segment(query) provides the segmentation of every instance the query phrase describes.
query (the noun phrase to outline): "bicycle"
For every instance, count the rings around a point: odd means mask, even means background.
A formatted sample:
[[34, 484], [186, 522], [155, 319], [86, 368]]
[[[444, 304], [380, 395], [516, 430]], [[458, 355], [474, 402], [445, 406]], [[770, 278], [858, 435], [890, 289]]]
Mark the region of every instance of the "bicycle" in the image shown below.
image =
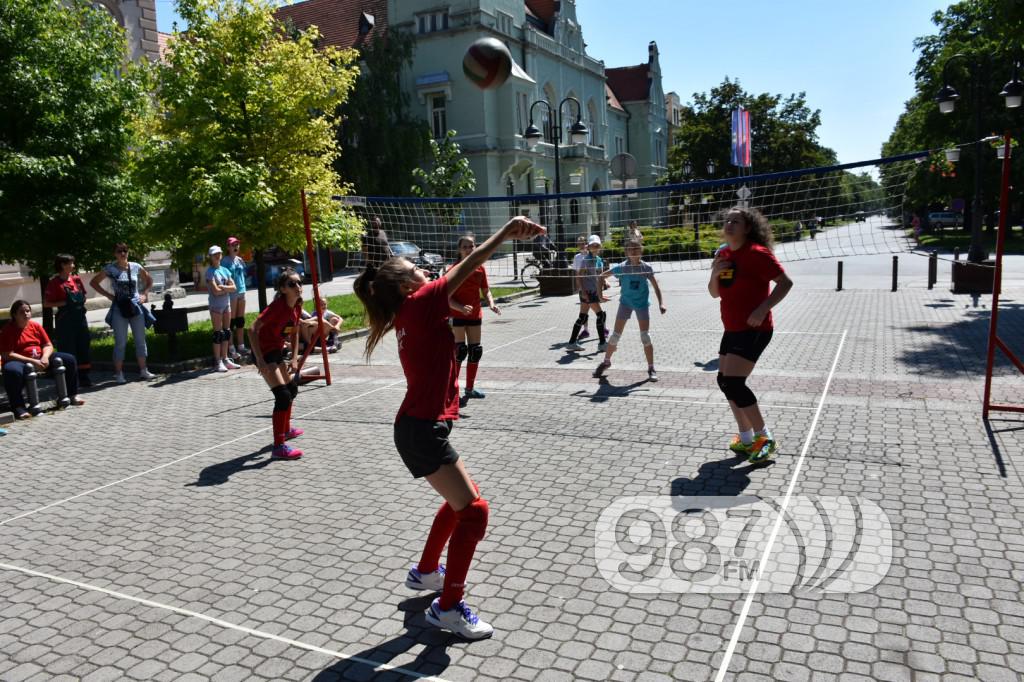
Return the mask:
[[532, 289], [539, 286], [539, 277], [542, 269], [551, 267], [551, 260], [547, 257], [538, 257], [532, 254], [526, 258], [526, 263], [520, 271], [520, 279], [524, 287]]

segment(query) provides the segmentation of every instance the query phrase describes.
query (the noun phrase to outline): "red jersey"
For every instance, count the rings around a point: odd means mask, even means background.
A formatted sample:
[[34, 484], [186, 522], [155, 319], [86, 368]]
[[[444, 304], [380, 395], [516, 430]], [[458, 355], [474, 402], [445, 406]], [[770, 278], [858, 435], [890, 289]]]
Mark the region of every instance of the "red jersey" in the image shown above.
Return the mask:
[[35, 359], [41, 359], [44, 346], [52, 345], [44, 327], [35, 321], [29, 320], [25, 328], [21, 329], [12, 321], [7, 323], [0, 331], [0, 355], [12, 352]]
[[[748, 241], [735, 252], [727, 247], [720, 252], [722, 258], [733, 263], [733, 268], [720, 271], [719, 278], [720, 310], [725, 331], [748, 331], [752, 329], [746, 322], [750, 314], [769, 297], [772, 281], [785, 272], [771, 250], [759, 244]], [[766, 331], [773, 329], [773, 318], [770, 310], [756, 330]]]
[[85, 288], [81, 278], [77, 275], [71, 275], [66, 281], [58, 276], [53, 277], [48, 283], [45, 292], [45, 299], [48, 301], [61, 302], [66, 302], [68, 294], [85, 294]]
[[489, 289], [487, 276], [484, 267], [480, 266], [472, 273], [468, 277], [452, 295], [451, 300], [463, 306], [470, 305], [473, 309], [469, 315], [451, 309], [451, 317], [462, 319], [482, 319], [481, 296], [481, 291]]
[[449, 315], [449, 297], [446, 277], [441, 277], [407, 296], [399, 309], [394, 321], [399, 357], [407, 383], [407, 391], [395, 420], [405, 415], [421, 419], [436, 421], [458, 418], [458, 366], [455, 359], [454, 337], [447, 323]]
[[281, 350], [299, 322], [301, 310], [301, 303], [297, 301], [294, 307], [288, 307], [285, 297], [281, 296], [277, 298], [260, 313], [258, 319], [261, 323], [258, 336], [259, 347], [263, 354], [276, 350]]

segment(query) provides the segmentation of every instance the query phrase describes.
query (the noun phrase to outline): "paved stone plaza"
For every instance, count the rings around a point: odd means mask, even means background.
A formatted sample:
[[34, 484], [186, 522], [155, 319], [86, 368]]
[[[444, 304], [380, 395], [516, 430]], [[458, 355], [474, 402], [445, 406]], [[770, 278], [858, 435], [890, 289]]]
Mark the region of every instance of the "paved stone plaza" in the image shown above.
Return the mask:
[[[492, 640], [466, 644], [426, 625], [423, 614], [433, 595], [412, 594], [403, 585], [439, 501], [426, 483], [410, 479], [391, 443], [391, 424], [405, 387], [390, 337], [369, 366], [361, 361], [359, 340], [332, 357], [334, 384], [303, 387], [294, 408], [307, 456], [296, 462], [269, 461], [271, 394], [254, 371], [178, 374], [152, 383], [104, 384], [86, 395], [88, 406], [10, 426], [0, 445], [0, 680], [304, 680], [437, 678], [451, 680], [711, 680], [725, 667], [727, 680], [1017, 680], [1024, 667], [1024, 609], [1019, 598], [1024, 556], [1024, 486], [1018, 461], [1021, 418], [997, 412], [988, 431], [980, 413], [989, 299], [949, 295], [944, 273], [936, 290], [925, 290], [925, 258], [907, 255], [900, 260], [915, 279], [891, 294], [887, 275], [860, 281], [855, 261], [849, 262], [847, 290], [835, 293], [833, 261], [793, 263], [794, 291], [776, 311], [778, 332], [750, 382], [782, 446], [775, 463], [751, 469], [725, 450], [735, 426], [715, 384], [720, 323], [702, 271], [661, 274], [669, 312], [651, 323], [661, 382], [648, 384], [635, 324], [628, 327], [605, 383], [590, 377], [598, 359], [593, 335], [578, 357], [563, 350], [576, 309], [571, 298], [527, 299], [485, 319], [479, 386], [488, 397], [469, 403], [452, 439], [491, 505], [491, 523], [469, 577], [468, 602], [497, 628]], [[862, 499], [881, 507], [892, 526], [891, 564], [879, 584], [857, 593], [800, 589], [751, 594], [749, 575], [734, 590], [630, 593], [613, 589], [597, 566], [595, 529], [603, 510], [624, 497], [667, 499], [693, 495]], [[1024, 326], [1024, 289], [1014, 280], [1004, 293], [1003, 337], [1019, 348]], [[1024, 405], [1024, 379], [1002, 361], [994, 398]], [[861, 257], [865, 268], [886, 272], [891, 256]]]

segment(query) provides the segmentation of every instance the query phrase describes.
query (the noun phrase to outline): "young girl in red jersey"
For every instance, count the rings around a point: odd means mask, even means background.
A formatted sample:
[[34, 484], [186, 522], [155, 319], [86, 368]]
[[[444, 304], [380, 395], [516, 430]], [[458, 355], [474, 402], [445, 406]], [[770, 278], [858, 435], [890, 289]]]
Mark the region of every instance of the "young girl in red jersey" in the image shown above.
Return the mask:
[[745, 383], [773, 335], [773, 321], [771, 311], [790, 291], [792, 282], [772, 252], [772, 233], [767, 220], [758, 210], [738, 207], [726, 212], [723, 229], [724, 244], [718, 250], [713, 261], [708, 289], [712, 297], [721, 299], [720, 307], [724, 330], [719, 351], [718, 385], [728, 400], [739, 429], [729, 446], [731, 450], [753, 462], [764, 461], [776, 451], [777, 444], [759, 409], [756, 397]]
[[[456, 378], [461, 370], [462, 362], [468, 358], [467, 373], [464, 396], [466, 400], [470, 398], [483, 398], [486, 396], [474, 387], [479, 362], [482, 356], [481, 335], [482, 318], [481, 293], [485, 297], [489, 308], [497, 315], [502, 311], [496, 306], [490, 290], [485, 269], [482, 265], [473, 271], [451, 296], [450, 301], [452, 328], [455, 340], [456, 360], [458, 365]], [[475, 239], [471, 236], [460, 237], [458, 244], [459, 256], [456, 265], [476, 249]]]
[[[368, 267], [354, 282], [354, 291], [365, 306], [370, 331], [366, 343], [366, 357], [370, 356], [385, 334], [395, 329], [399, 356], [408, 387], [395, 421], [394, 438], [398, 451], [413, 477], [424, 477], [445, 500], [435, 517], [419, 562], [409, 572], [404, 584], [413, 589], [442, 590], [426, 614], [427, 621], [471, 640], [490, 637], [494, 629], [476, 616], [463, 600], [466, 576], [477, 544], [484, 536], [490, 510], [449, 441], [453, 420], [458, 418], [458, 387], [454, 337], [449, 326], [450, 296], [479, 268], [501, 243], [514, 239], [527, 240], [545, 232], [544, 228], [520, 216], [511, 220], [436, 281], [429, 282], [425, 273], [403, 258], [390, 258], [377, 267]], [[446, 542], [449, 546], [447, 571], [438, 561]]]
[[[304, 455], [302, 451], [288, 445], [286, 441], [301, 436], [304, 430], [290, 426], [292, 403], [298, 392], [297, 384], [292, 378], [297, 370], [298, 329], [302, 305], [302, 290], [301, 280], [294, 270], [286, 267], [276, 281], [277, 294], [273, 302], [263, 310], [253, 324], [249, 332], [252, 354], [257, 367], [275, 397], [275, 402], [272, 414], [273, 432], [273, 457], [281, 459], [297, 459]], [[290, 364], [283, 359], [286, 340], [290, 342], [293, 353]]]

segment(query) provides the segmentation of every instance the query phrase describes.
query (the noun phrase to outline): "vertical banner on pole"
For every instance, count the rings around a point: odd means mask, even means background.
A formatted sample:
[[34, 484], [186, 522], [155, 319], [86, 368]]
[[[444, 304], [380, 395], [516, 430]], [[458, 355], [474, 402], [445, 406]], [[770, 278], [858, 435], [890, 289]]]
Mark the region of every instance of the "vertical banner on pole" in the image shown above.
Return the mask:
[[752, 167], [750, 128], [750, 112], [740, 107], [732, 111], [732, 130], [731, 163], [741, 169], [748, 168]]

